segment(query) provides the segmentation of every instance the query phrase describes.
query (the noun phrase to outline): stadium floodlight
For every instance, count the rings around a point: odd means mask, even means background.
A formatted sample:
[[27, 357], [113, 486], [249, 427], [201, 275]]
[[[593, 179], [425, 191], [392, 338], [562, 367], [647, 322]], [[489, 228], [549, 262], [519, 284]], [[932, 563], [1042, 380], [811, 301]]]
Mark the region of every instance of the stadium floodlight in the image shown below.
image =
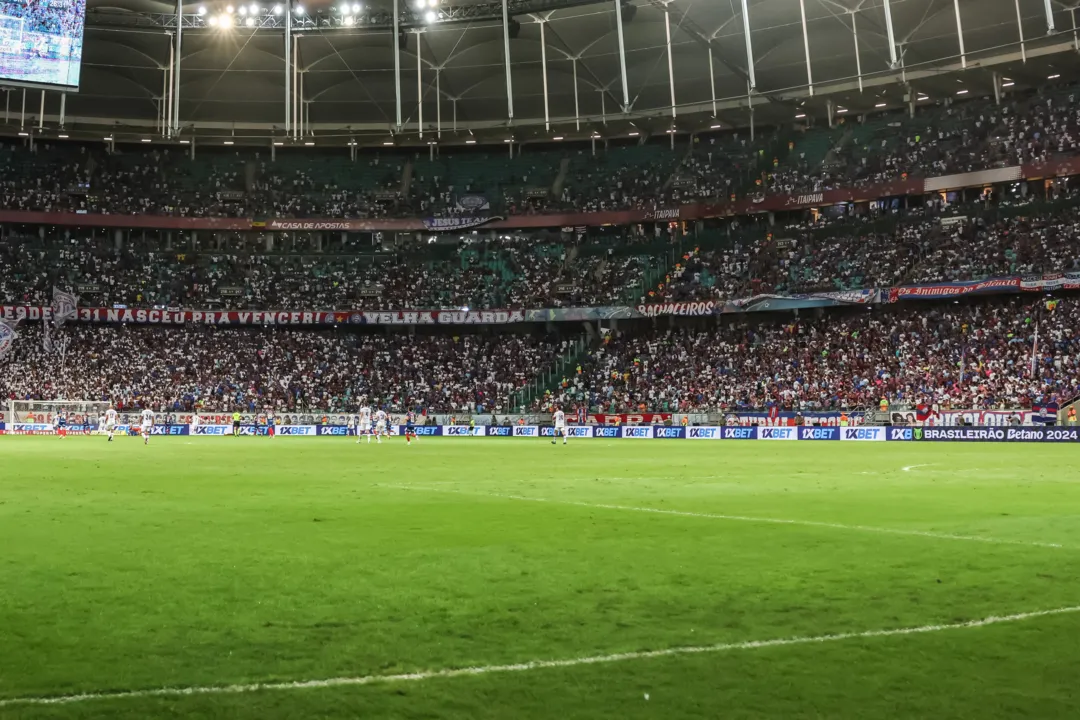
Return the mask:
[[343, 21], [344, 25], [348, 26], [352, 26], [354, 22], [354, 18], [350, 15], [351, 16], [344, 16]]
[[239, 15], [244, 16], [247, 14], [247, 7], [245, 6], [240, 6], [238, 10]]
[[283, 7], [279, 4], [275, 4], [272, 9], [273, 14], [276, 15], [281, 15], [283, 11]]
[[197, 14], [201, 17], [201, 16], [205, 16], [207, 12], [207, 8], [204, 6], [199, 6], [197, 10]]
[[437, 8], [439, 5], [439, 0], [429, 0], [428, 2], [428, 6], [432, 8]]
[[250, 7], [250, 13], [254, 15], [255, 15], [259, 14], [260, 10], [260, 8], [257, 4], [253, 3]]
[[353, 14], [358, 14], [360, 13], [362, 8], [360, 4], [361, 3], [353, 3], [352, 8]]
[[249, 16], [245, 22], [246, 27], [253, 27], [255, 24], [255, 18]]
[[234, 11], [234, 9], [232, 5], [227, 5], [225, 9], [225, 13], [231, 15]]
[[414, 6], [417, 11], [422, 11], [426, 6], [426, 0], [416, 0]]
[[306, 12], [305, 11], [302, 5], [297, 5], [294, 9], [294, 13], [298, 16], [302, 15]]
[[208, 20], [209, 25], [212, 26], [216, 27], [218, 24], [218, 17], [216, 16], [211, 16]]
[[429, 23], [435, 23], [438, 19], [438, 14], [432, 10], [427, 12], [425, 16], [425, 20]]
[[229, 15], [222, 15], [219, 19], [219, 26], [223, 28], [229, 28], [232, 24], [232, 17]]

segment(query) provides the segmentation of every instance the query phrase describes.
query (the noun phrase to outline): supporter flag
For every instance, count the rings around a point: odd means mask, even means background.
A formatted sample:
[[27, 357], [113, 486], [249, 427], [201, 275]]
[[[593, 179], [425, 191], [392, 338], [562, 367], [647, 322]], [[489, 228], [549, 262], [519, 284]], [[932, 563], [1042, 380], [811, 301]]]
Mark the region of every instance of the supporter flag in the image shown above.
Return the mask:
[[78, 300], [77, 296], [59, 289], [54, 286], [52, 307], [53, 313], [53, 321], [54, 327], [59, 328], [68, 320], [73, 319], [77, 316], [77, 306]]
[[1030, 374], [1033, 378], [1036, 370], [1036, 366], [1039, 326], [1037, 322], [1036, 325], [1033, 342], [1030, 367]]
[[0, 360], [4, 357], [13, 345], [15, 340], [18, 336], [15, 329], [18, 323], [18, 320], [8, 320], [0, 319]]

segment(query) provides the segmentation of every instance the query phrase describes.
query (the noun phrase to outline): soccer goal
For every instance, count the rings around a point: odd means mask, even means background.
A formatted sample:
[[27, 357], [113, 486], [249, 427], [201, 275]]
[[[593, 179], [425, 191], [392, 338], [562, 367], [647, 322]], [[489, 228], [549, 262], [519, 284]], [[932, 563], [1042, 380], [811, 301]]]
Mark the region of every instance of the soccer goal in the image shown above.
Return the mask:
[[61, 400], [51, 401], [10, 400], [7, 404], [6, 418], [9, 431], [14, 434], [39, 432], [46, 429], [37, 426], [45, 425], [51, 426], [55, 417], [60, 413], [65, 413], [68, 428], [75, 432], [97, 429], [99, 418], [104, 415], [109, 406], [109, 402], [80, 400], [72, 401]]

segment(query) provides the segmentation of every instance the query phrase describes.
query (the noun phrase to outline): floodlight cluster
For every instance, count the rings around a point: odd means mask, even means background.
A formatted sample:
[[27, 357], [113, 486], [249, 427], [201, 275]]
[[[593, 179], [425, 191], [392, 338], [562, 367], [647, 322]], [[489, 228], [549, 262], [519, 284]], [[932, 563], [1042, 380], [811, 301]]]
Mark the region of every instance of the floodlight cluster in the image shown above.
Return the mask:
[[[277, 3], [266, 7], [254, 2], [249, 4], [227, 5], [215, 14], [211, 14], [206, 5], [200, 5], [197, 10], [197, 16], [204, 19], [209, 26], [225, 29], [241, 24], [247, 27], [255, 27], [262, 15], [271, 15], [280, 16], [285, 12], [284, 5]], [[297, 5], [295, 11], [297, 15], [301, 15], [305, 12], [301, 6]]]
[[[254, 28], [262, 25], [262, 19], [270, 15], [280, 16], [289, 11], [290, 5], [286, 3], [277, 3], [263, 6], [256, 2], [252, 3], [227, 4], [219, 9], [210, 9], [205, 5], [200, 5], [197, 10], [198, 19], [212, 27], [226, 29], [236, 26], [244, 26]], [[325, 19], [328, 23], [342, 27], [354, 27], [365, 23], [365, 7], [363, 3], [350, 0], [343, 0], [328, 7], [330, 17]], [[441, 0], [409, 0], [417, 18], [431, 24], [447, 18], [441, 7]], [[312, 21], [303, 5], [296, 3], [290, 8], [300, 22]], [[323, 12], [317, 13], [322, 18]]]

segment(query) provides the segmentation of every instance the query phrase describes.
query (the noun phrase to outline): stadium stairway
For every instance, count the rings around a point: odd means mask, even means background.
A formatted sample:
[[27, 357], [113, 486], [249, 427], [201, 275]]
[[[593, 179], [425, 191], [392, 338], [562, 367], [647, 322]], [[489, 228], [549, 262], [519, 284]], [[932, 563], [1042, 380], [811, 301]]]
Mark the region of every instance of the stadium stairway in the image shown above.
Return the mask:
[[550, 367], [541, 371], [533, 381], [518, 391], [513, 397], [514, 409], [524, 412], [533, 405], [535, 401], [545, 396], [548, 391], [554, 391], [562, 382], [564, 378], [569, 378], [571, 374], [576, 373], [576, 369], [591, 347], [599, 342], [591, 343], [583, 337], [579, 336], [572, 341], [566, 352], [559, 356]]
[[560, 160], [560, 168], [556, 177], [551, 186], [551, 197], [560, 197], [570, 166], [570, 157], [565, 157]]

